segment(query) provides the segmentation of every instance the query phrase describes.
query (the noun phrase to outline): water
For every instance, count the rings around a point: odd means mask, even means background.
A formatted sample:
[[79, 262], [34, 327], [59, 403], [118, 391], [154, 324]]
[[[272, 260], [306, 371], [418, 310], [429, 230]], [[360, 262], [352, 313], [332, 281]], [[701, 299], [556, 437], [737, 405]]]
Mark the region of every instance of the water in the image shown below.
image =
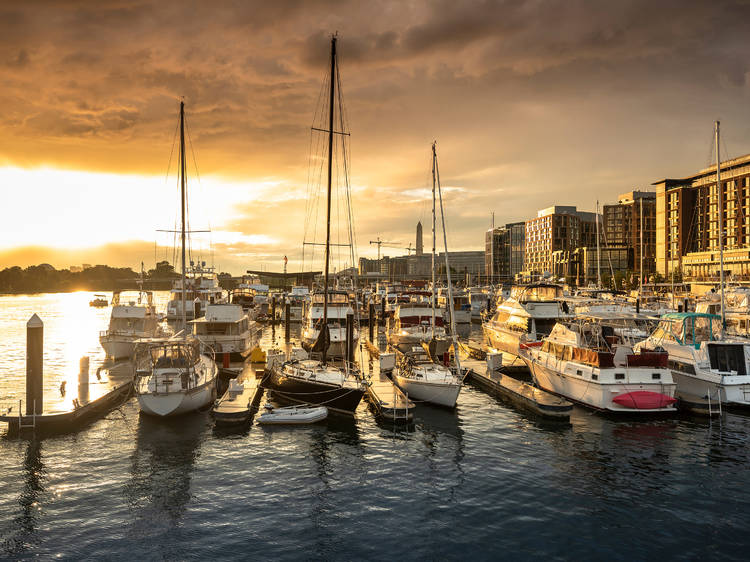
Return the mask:
[[[750, 433], [750, 418], [730, 414], [721, 422], [686, 418], [643, 421], [610, 420], [576, 407], [569, 425], [546, 425], [467, 385], [454, 412], [420, 405], [410, 432], [378, 425], [364, 403], [353, 420], [331, 419], [325, 425], [291, 428], [253, 426], [241, 433], [217, 432], [208, 415], [200, 414], [167, 421], [141, 417], [133, 400], [78, 433], [35, 441], [0, 439], [0, 558], [125, 559], [129, 560], [266, 558], [271, 559], [482, 559], [511, 558], [644, 559], [684, 558], [745, 559], [750, 476], [747, 437]], [[108, 310], [88, 309], [89, 293], [0, 298], [1, 403], [23, 393], [25, 321], [35, 311], [45, 320], [47, 393], [55, 394], [63, 377], [75, 380], [79, 356], [92, 353], [92, 369], [101, 359], [97, 330], [106, 328]]]

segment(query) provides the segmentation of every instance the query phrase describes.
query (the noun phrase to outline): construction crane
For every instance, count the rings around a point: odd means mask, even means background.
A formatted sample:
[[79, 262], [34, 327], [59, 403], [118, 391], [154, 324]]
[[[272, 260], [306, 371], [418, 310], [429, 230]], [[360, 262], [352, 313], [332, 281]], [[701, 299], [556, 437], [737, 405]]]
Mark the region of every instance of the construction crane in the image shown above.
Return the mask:
[[402, 244], [399, 242], [387, 242], [382, 240], [378, 236], [377, 240], [368, 242], [371, 244], [376, 244], [378, 248], [378, 262], [380, 262], [381, 246], [384, 246], [388, 248], [407, 249], [401, 246], [396, 246], [396, 244]]

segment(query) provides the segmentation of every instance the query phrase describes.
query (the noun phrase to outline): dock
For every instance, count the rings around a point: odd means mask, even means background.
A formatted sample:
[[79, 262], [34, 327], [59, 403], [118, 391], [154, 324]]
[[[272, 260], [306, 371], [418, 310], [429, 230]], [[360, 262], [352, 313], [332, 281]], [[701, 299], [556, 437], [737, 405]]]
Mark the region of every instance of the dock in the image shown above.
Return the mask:
[[385, 421], [403, 422], [407, 423], [412, 421], [415, 407], [414, 403], [408, 400], [405, 394], [383, 373], [378, 373], [373, 375], [371, 382], [367, 389], [366, 398], [374, 410], [377, 417]]
[[520, 381], [498, 371], [489, 371], [485, 362], [471, 359], [462, 360], [462, 368], [467, 369], [467, 377], [470, 381], [491, 394], [505, 397], [511, 400], [516, 405], [545, 419], [563, 421], [568, 421], [573, 408], [572, 403], [558, 396], [540, 389], [525, 382]]
[[49, 410], [34, 414], [23, 414], [23, 405], [21, 400], [0, 413], [0, 422], [8, 423], [8, 437], [14, 437], [24, 434], [55, 434], [72, 432], [97, 418], [105, 415], [111, 410], [125, 402], [133, 394], [132, 369], [128, 362], [103, 371], [107, 380], [102, 384], [92, 384], [89, 391], [80, 394], [69, 404], [58, 404]]
[[[253, 414], [257, 412], [264, 390], [261, 385], [254, 365], [250, 364], [245, 366], [236, 380], [231, 380], [227, 390], [217, 402], [212, 411], [217, 425], [236, 424], [246, 423], [252, 419]], [[261, 367], [261, 376], [263, 371]]]

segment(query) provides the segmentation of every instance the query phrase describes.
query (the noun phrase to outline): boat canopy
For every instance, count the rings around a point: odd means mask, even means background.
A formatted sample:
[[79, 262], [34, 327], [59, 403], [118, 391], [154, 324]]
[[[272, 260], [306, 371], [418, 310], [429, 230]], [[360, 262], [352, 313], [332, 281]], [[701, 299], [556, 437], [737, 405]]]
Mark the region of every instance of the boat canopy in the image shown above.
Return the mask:
[[692, 345], [697, 349], [703, 341], [715, 341], [721, 337], [721, 318], [717, 315], [702, 313], [689, 313], [667, 313], [662, 316], [657, 328], [651, 336], [652, 339], [661, 340], [670, 340], [675, 341], [681, 345]]

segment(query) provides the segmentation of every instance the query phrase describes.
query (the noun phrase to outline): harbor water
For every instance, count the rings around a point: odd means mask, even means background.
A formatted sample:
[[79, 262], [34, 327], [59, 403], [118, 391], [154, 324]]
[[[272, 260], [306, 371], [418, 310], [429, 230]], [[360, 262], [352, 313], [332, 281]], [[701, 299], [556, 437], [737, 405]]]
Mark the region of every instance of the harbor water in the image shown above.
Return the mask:
[[[38, 558], [152, 560], [263, 558], [270, 559], [457, 559], [537, 558], [651, 560], [680, 558], [745, 559], [748, 542], [746, 522], [750, 499], [750, 417], [732, 413], [718, 419], [667, 417], [647, 420], [613, 419], [576, 407], [569, 424], [546, 424], [467, 384], [454, 411], [418, 405], [413, 426], [407, 428], [378, 424], [364, 401], [353, 419], [332, 417], [322, 424], [303, 427], [250, 427], [238, 433], [215, 430], [210, 415], [197, 413], [169, 421], [140, 416], [134, 399], [76, 433], [37, 440], [0, 438], [0, 559]], [[80, 356], [90, 355], [92, 374], [104, 359], [97, 334], [106, 328], [110, 309], [88, 308], [91, 293], [0, 296], [0, 404], [10, 404], [24, 396], [25, 323], [34, 312], [45, 322], [45, 400], [65, 402], [58, 389], [63, 379], [74, 392]], [[283, 328], [264, 331], [264, 343], [283, 340]], [[167, 294], [157, 295], [161, 310]]]

